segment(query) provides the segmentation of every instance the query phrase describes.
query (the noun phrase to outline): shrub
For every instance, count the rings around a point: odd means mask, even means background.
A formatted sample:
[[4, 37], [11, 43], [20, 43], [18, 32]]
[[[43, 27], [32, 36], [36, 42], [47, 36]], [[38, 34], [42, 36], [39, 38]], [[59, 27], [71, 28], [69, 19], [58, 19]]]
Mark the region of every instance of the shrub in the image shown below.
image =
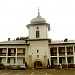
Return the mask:
[[12, 66], [10, 65], [5, 66], [6, 69], [12, 69]]

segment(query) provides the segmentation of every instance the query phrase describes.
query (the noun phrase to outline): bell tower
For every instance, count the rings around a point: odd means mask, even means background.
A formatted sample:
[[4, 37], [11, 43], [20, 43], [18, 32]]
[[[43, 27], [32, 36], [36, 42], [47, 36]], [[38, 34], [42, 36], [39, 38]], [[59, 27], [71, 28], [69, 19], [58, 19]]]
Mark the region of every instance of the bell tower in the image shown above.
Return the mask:
[[30, 24], [27, 25], [27, 27], [29, 30], [29, 39], [48, 39], [48, 32], [50, 29], [50, 24], [46, 23], [46, 21], [44, 17], [43, 19], [40, 15], [40, 12], [38, 8], [38, 13], [37, 17], [32, 19], [30, 23]]

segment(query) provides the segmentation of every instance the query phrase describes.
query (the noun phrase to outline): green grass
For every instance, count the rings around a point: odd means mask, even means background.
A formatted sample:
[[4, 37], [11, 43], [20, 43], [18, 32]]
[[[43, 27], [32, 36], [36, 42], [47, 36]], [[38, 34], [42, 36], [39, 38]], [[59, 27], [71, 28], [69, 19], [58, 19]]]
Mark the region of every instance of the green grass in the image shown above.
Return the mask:
[[10, 72], [10, 73], [6, 75], [13, 75], [11, 74], [15, 75], [21, 72], [23, 73], [20, 75], [31, 75], [33, 71], [35, 73], [32, 75], [45, 75], [47, 73], [49, 75], [49, 74], [54, 75], [75, 75], [75, 69], [45, 69], [47, 70], [43, 69], [35, 69], [31, 70], [27, 69], [29, 70], [0, 70], [1, 71], [0, 74], [1, 74], [5, 73]]

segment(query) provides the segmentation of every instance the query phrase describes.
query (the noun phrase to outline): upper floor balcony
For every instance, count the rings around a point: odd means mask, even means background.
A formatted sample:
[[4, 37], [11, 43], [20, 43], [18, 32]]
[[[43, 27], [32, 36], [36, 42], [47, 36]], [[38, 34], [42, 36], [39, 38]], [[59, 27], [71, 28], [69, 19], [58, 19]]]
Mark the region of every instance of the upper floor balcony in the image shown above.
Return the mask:
[[61, 52], [60, 51], [59, 56], [65, 56], [65, 52]]
[[65, 47], [58, 47], [58, 50], [59, 56], [65, 56]]
[[50, 55], [53, 56], [57, 56], [57, 48], [51, 48], [50, 51]]
[[73, 55], [73, 47], [68, 47], [66, 48], [67, 50], [67, 55]]

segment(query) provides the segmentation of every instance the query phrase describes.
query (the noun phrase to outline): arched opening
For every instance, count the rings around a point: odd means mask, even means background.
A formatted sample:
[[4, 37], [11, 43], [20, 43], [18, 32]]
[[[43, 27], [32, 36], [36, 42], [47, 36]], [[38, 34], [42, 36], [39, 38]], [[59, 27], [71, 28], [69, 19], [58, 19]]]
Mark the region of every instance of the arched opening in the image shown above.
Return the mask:
[[34, 68], [37, 69], [42, 69], [43, 67], [42, 63], [40, 61], [36, 61], [34, 64]]

